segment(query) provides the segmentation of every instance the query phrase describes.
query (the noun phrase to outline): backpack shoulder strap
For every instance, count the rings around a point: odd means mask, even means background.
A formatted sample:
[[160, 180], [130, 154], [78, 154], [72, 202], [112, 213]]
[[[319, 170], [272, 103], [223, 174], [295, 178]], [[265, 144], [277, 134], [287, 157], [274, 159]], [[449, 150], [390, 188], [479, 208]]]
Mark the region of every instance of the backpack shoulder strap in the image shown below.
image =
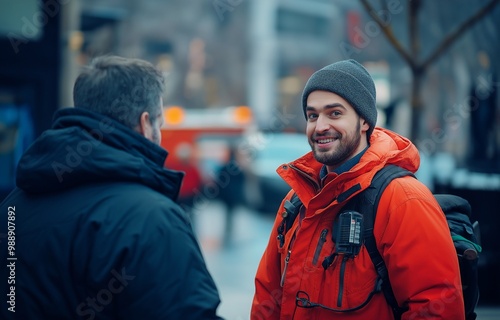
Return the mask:
[[298, 214], [299, 214], [302, 203], [296, 193], [293, 193], [292, 197], [288, 200], [285, 200], [284, 207], [285, 211], [281, 214], [283, 218], [277, 229], [278, 234], [277, 238], [279, 241], [281, 247], [283, 247], [285, 240], [285, 236], [286, 234], [293, 224]]
[[389, 165], [377, 172], [368, 188], [359, 194], [354, 201], [357, 211], [363, 215], [364, 225], [364, 239], [367, 250], [378, 274], [382, 281], [382, 291], [388, 303], [391, 307], [394, 313], [395, 319], [400, 319], [402, 314], [408, 308], [399, 306], [393, 292], [389, 279], [387, 268], [378, 250], [373, 231], [376, 213], [381, 196], [388, 184], [394, 179], [406, 176], [414, 176], [412, 173], [398, 166], [393, 165]]
[[284, 204], [285, 214], [283, 217], [285, 221], [287, 231], [288, 231], [296, 218], [299, 212], [302, 205], [302, 203], [296, 193], [293, 193], [292, 198], [291, 196], [290, 200], [286, 200]]

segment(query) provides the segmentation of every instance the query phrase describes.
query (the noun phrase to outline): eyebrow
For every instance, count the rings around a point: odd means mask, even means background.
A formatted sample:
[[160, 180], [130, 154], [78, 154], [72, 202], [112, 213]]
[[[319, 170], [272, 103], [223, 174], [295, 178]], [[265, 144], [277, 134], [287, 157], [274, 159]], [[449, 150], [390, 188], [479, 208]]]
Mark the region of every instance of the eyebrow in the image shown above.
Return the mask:
[[[345, 110], [348, 110], [342, 104], [338, 103], [331, 103], [333, 104], [328, 104], [322, 107], [322, 109], [326, 110], [331, 109], [338, 107], [340, 107]], [[316, 108], [315, 108], [311, 106], [307, 106], [306, 109], [306, 111], [316, 111]]]

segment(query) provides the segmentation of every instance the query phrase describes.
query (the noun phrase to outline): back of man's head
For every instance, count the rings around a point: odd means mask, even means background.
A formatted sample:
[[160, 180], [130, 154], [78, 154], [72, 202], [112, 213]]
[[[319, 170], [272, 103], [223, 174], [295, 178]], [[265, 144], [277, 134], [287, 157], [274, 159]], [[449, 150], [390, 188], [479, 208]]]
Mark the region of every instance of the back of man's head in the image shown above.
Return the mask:
[[115, 56], [103, 56], [94, 59], [82, 72], [76, 80], [73, 91], [74, 107], [86, 109], [102, 114], [114, 119], [132, 129], [139, 124], [140, 115], [144, 112], [148, 112], [154, 120], [161, 110], [160, 101], [164, 91], [164, 78], [161, 72], [150, 63], [143, 60], [126, 58]]

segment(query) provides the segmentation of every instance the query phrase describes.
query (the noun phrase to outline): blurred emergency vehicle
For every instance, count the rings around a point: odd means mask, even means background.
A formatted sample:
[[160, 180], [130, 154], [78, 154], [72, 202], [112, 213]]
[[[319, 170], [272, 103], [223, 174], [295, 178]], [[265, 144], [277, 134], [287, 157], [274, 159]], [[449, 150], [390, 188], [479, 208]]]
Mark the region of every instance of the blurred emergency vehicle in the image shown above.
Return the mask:
[[[246, 106], [240, 106], [220, 108], [192, 109], [183, 108], [178, 106], [164, 107], [164, 115], [165, 123], [161, 130], [162, 136], [161, 146], [169, 152], [164, 167], [185, 172], [185, 175], [179, 196], [179, 202], [186, 207], [190, 208], [196, 195], [200, 193], [203, 187], [215, 179], [216, 171], [229, 160], [231, 146], [253, 128], [253, 119], [251, 109]], [[207, 197], [212, 195], [203, 195]]]

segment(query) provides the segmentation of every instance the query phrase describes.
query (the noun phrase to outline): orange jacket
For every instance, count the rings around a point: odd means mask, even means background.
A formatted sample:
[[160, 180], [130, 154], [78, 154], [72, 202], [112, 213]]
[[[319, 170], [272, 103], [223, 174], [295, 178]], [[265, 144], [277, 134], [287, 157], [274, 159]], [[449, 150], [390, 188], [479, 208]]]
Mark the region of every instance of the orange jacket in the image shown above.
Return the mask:
[[[260, 262], [255, 279], [256, 290], [251, 311], [251, 319], [393, 319], [393, 314], [382, 293], [375, 294], [363, 308], [351, 312], [343, 313], [317, 308], [296, 307], [296, 296], [299, 290], [307, 293], [310, 301], [336, 309], [344, 310], [362, 305], [374, 288], [377, 274], [364, 245], [357, 257], [343, 261], [342, 256], [337, 256], [331, 265], [325, 270], [322, 265], [323, 259], [335, 251], [332, 236], [332, 224], [342, 205], [337, 200], [338, 196], [358, 184], [364, 189], [369, 185], [376, 171], [388, 164], [396, 164], [414, 172], [419, 168], [418, 150], [410, 141], [386, 129], [376, 128], [371, 137], [370, 146], [357, 164], [350, 170], [339, 175], [331, 172], [320, 182], [319, 174], [322, 164], [318, 163], [310, 153], [276, 170], [292, 188], [286, 199], [295, 191], [304, 205], [303, 219], [297, 218], [293, 226], [286, 234], [284, 246], [280, 249], [277, 229], [282, 220], [283, 202], [278, 212], [267, 247]], [[401, 319], [465, 319], [458, 262], [445, 217], [428, 188], [412, 177], [404, 177], [391, 182], [381, 196], [374, 228], [374, 234], [378, 248], [387, 266], [394, 294], [400, 305], [407, 304], [409, 309]]]

